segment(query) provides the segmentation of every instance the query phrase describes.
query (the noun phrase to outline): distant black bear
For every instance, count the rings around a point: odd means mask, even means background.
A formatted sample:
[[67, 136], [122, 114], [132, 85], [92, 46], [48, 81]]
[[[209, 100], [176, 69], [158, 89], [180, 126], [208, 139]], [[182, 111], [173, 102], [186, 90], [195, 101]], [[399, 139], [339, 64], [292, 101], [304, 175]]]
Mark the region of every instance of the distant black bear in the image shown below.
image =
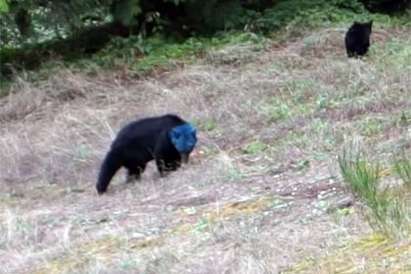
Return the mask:
[[366, 54], [370, 45], [370, 37], [372, 30], [372, 25], [373, 21], [365, 23], [354, 22], [347, 32], [345, 38], [345, 44], [348, 57], [353, 57], [362, 56]]
[[148, 162], [154, 159], [156, 162], [157, 168], [161, 176], [164, 176], [166, 171], [173, 171], [178, 169], [182, 162], [186, 163], [197, 142], [196, 132], [196, 128], [176, 115], [168, 114], [163, 116], [147, 118], [132, 122], [120, 130], [104, 160], [101, 167], [96, 187], [98, 193], [103, 194], [106, 190], [112, 178], [121, 167], [125, 167], [128, 171], [128, 181], [131, 179], [139, 179]]

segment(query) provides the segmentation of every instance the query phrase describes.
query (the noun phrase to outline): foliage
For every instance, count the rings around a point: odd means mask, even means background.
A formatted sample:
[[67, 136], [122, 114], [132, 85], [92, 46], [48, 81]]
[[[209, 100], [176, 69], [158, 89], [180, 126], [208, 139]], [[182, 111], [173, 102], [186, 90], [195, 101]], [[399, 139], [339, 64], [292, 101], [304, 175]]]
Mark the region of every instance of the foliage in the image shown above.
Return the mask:
[[230, 33], [225, 33], [212, 37], [192, 37], [181, 42], [174, 39], [167, 39], [160, 35], [158, 35], [143, 39], [141, 36], [134, 36], [124, 39], [113, 39], [103, 50], [93, 57], [89, 62], [93, 62], [102, 67], [108, 68], [119, 67], [127, 67], [131, 73], [139, 74], [148, 72], [159, 67], [166, 67], [178, 63], [179, 60], [184, 59], [185, 62], [189, 62], [191, 58], [203, 53], [207, 49], [213, 47], [217, 48], [229, 44], [244, 43], [248, 41], [253, 41], [258, 38], [249, 33], [241, 33], [234, 32]]
[[362, 0], [362, 1], [367, 8], [373, 11], [391, 13], [403, 11], [411, 8], [411, 2], [408, 0]]
[[354, 18], [366, 17], [369, 15], [362, 4], [355, 0], [344, 1], [342, 0], [334, 0], [330, 1], [318, 0], [309, 1], [299, 0], [281, 0], [271, 8], [265, 10], [262, 14], [253, 24], [252, 28], [265, 32], [270, 32], [274, 30], [278, 30], [292, 22], [301, 26], [311, 27], [321, 25], [326, 25], [332, 23], [350, 20]]
[[188, 2], [187, 7], [189, 11], [188, 17], [190, 22], [194, 24], [196, 30], [208, 32], [215, 30], [238, 28], [244, 26], [256, 16], [256, 12], [252, 10], [248, 10], [244, 9], [239, 0], [233, 0], [223, 1], [213, 0], [211, 1], [198, 1]]
[[[56, 1], [36, 0], [20, 0], [13, 2], [8, 13], [1, 15], [2, 25], [6, 30], [0, 46], [21, 46], [27, 43], [31, 44], [53, 39], [66, 37], [75, 35], [84, 28], [94, 25], [96, 26], [110, 22], [116, 22], [137, 32], [145, 31], [147, 27], [149, 33], [154, 29], [180, 33], [201, 32], [211, 32], [217, 30], [243, 27], [256, 14], [255, 10], [246, 7], [241, 0], [214, 0], [210, 1], [190, 0], [87, 0]], [[254, 3], [256, 8], [268, 5], [263, 1], [247, 1], [247, 3]], [[7, 10], [8, 5], [2, 0], [0, 4], [0, 10]]]
[[[97, 25], [107, 23], [109, 19], [107, 16], [108, 12], [108, 8], [97, 0], [85, 0], [57, 1], [35, 0], [21, 0], [11, 2], [8, 14], [2, 14], [0, 19], [5, 35], [0, 44], [1, 47], [7, 46], [20, 47], [29, 44], [34, 44], [49, 40], [56, 38], [64, 38], [72, 35], [91, 25]], [[31, 35], [27, 35], [23, 32], [25, 32]]]
[[9, 12], [9, 8], [8, 4], [6, 0], [0, 0], [0, 13], [3, 12]]
[[[117, 22], [127, 27], [134, 28], [137, 33], [148, 27], [150, 32], [154, 29], [188, 34], [197, 33], [211, 33], [217, 30], [238, 29], [245, 28], [269, 32], [280, 28], [291, 22], [302, 22], [311, 25], [324, 24], [357, 18], [367, 18], [369, 14], [362, 2], [369, 6], [386, 3], [391, 1], [333, 0], [329, 1], [321, 0], [306, 1], [302, 0], [212, 0], [208, 1], [194, 0], [76, 0], [65, 1], [28, 0], [15, 0], [10, 6], [10, 11], [5, 15], [1, 15], [5, 25], [7, 35], [2, 39], [4, 45], [15, 46], [24, 42], [34, 43], [55, 38], [66, 37], [74, 34], [83, 28], [92, 25], [98, 25], [110, 22]], [[7, 11], [9, 6], [5, 0], [0, 0], [0, 10]], [[406, 1], [402, 0], [399, 5], [406, 5]]]
[[121, 0], [114, 3], [116, 4], [112, 6], [112, 8], [111, 12], [114, 20], [120, 22], [124, 25], [128, 26], [132, 25], [136, 23], [135, 19], [142, 11], [140, 5], [139, 0]]
[[[212, 0], [208, 1], [192, 0], [84, 0], [57, 1], [37, 0], [17, 0], [10, 3], [9, 12], [0, 14], [0, 28], [2, 29], [0, 45], [0, 56], [2, 63], [9, 63], [9, 66], [3, 66], [1, 74], [8, 77], [21, 69], [36, 69], [39, 64], [57, 56], [65, 60], [72, 60], [74, 55], [80, 58], [85, 54], [96, 53], [108, 43], [108, 47], [99, 63], [109, 63], [106, 61], [120, 55], [121, 63], [127, 55], [130, 59], [129, 63], [147, 53], [145, 47], [151, 48], [154, 40], [143, 42], [148, 36], [160, 33], [169, 37], [177, 37], [181, 42], [190, 37], [196, 37], [201, 40], [200, 36], [214, 34], [220, 30], [226, 31], [238, 29], [267, 34], [285, 28], [294, 32], [301, 29], [357, 20], [367, 20], [371, 17], [378, 22], [388, 19], [379, 15], [371, 15], [358, 0], [333, 0], [329, 1], [321, 0], [306, 1], [302, 0]], [[152, 62], [145, 58], [146, 64], [142, 63], [139, 68], [150, 67], [155, 63], [168, 63], [168, 53], [157, 52], [161, 55]], [[130, 37], [125, 40], [117, 39], [110, 44], [111, 37]], [[115, 28], [109, 29], [105, 27], [114, 23]], [[168, 41], [163, 41], [166, 49], [169, 45]], [[402, 23], [407, 21], [399, 18], [398, 22]], [[108, 52], [112, 53], [112, 58], [108, 57]], [[3, 5], [8, 2], [2, 1]]]
[[[126, 69], [130, 76], [140, 76], [151, 72], [158, 68], [164, 69], [182, 62], [188, 63], [199, 55], [203, 54], [206, 49], [214, 48], [217, 49], [225, 45], [247, 43], [251, 42], [256, 43], [263, 41], [263, 37], [247, 32], [228, 32], [215, 35], [214, 37], [195, 37], [187, 39], [183, 41], [177, 41], [173, 39], [167, 39], [162, 36], [158, 35], [144, 39], [140, 36], [131, 36], [127, 38], [117, 38], [110, 41], [104, 49], [89, 58], [78, 58], [74, 55], [70, 55], [65, 58], [54, 58], [50, 62], [39, 63], [41, 54], [46, 57], [49, 53], [45, 50], [49, 47], [44, 45], [44, 49], [38, 48], [33, 48], [29, 51], [22, 51], [18, 49], [8, 48], [0, 51], [0, 59], [3, 60], [7, 56], [20, 56], [19, 59], [23, 59], [27, 61], [24, 65], [29, 69], [36, 68], [33, 72], [25, 71], [25, 78], [30, 81], [46, 79], [48, 75], [63, 67], [68, 67], [72, 70], [81, 70], [87, 73], [92, 73], [102, 69]], [[5, 78], [0, 78], [0, 88], [6, 91], [6, 86], [11, 82]], [[55, 47], [63, 48], [63, 45], [57, 44]], [[0, 97], [6, 95], [6, 92], [0, 94]], [[1, 69], [8, 69], [4, 65]]]

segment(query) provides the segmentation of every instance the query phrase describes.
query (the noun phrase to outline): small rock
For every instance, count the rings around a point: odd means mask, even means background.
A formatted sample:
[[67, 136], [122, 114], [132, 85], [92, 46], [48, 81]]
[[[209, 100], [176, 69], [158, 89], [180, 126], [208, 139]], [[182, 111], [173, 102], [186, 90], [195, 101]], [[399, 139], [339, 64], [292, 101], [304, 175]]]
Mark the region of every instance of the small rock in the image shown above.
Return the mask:
[[95, 222], [98, 223], [104, 223], [109, 222], [109, 218], [104, 217], [99, 219]]
[[327, 212], [331, 212], [336, 210], [338, 209], [342, 209], [347, 208], [352, 206], [354, 202], [352, 198], [353, 197], [345, 197], [337, 201], [327, 209]]

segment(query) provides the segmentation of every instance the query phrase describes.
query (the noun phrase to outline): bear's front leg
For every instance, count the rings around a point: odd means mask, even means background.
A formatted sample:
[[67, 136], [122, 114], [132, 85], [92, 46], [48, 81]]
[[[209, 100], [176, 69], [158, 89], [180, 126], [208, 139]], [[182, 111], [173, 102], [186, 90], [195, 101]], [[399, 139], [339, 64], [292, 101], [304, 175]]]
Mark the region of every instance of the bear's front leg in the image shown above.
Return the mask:
[[164, 177], [166, 174], [166, 168], [164, 160], [160, 159], [155, 159], [156, 163], [157, 169], [160, 175], [160, 177]]
[[166, 161], [163, 159], [158, 159], [160, 160], [156, 160], [157, 168], [159, 172], [161, 177], [163, 177], [167, 175], [168, 173], [176, 170], [181, 166], [181, 162], [179, 161], [174, 160], [172, 161]]

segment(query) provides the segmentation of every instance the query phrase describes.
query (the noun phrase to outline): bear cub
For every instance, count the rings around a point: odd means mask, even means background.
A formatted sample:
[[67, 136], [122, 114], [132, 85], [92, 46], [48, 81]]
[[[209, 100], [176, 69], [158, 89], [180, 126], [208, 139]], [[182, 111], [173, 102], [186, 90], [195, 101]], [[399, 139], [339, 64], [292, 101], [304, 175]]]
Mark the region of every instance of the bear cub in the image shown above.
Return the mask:
[[112, 144], [102, 164], [96, 185], [97, 193], [102, 194], [106, 191], [111, 180], [117, 171], [122, 167], [126, 168], [128, 172], [127, 182], [134, 179], [139, 179], [146, 166], [148, 161], [155, 160], [157, 168], [161, 176], [165, 176], [166, 172], [177, 170], [181, 166], [181, 162], [188, 163], [189, 156], [197, 143], [196, 128], [176, 115], [168, 114], [163, 116], [147, 118], [131, 122], [120, 130]]
[[362, 56], [366, 54], [370, 45], [370, 37], [372, 30], [372, 26], [373, 20], [365, 23], [354, 22], [347, 32], [345, 38], [345, 44], [348, 57], [355, 57]]

